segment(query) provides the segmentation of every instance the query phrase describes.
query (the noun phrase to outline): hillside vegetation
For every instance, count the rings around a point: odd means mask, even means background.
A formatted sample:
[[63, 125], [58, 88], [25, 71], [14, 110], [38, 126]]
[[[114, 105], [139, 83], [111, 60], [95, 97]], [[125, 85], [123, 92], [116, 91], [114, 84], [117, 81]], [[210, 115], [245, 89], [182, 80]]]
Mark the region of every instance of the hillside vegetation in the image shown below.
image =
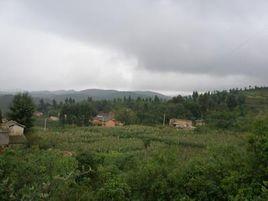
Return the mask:
[[[175, 97], [168, 101], [162, 101], [156, 98], [151, 100], [140, 99], [134, 100], [128, 99], [113, 101], [94, 101], [90, 99], [85, 102], [76, 102], [72, 99], [68, 99], [62, 104], [46, 105], [44, 101], [42, 106], [48, 106], [48, 112], [64, 111], [74, 115], [59, 122], [49, 123], [46, 131], [42, 130], [43, 119], [39, 118], [34, 127], [27, 133], [28, 143], [24, 145], [8, 147], [0, 156], [0, 197], [2, 201], [29, 200], [55, 200], [140, 201], [238, 201], [242, 200], [255, 201], [268, 201], [268, 119], [267, 106], [268, 94], [267, 88], [255, 88], [257, 89], [237, 90], [200, 94], [195, 93], [190, 97]], [[130, 121], [128, 125], [113, 128], [95, 127], [83, 123], [83, 111], [95, 112], [102, 111], [106, 108], [109, 112], [112, 109], [127, 111], [132, 111], [130, 116], [135, 124]], [[198, 117], [206, 119], [206, 125], [198, 127], [194, 130], [179, 130], [166, 126], [162, 126], [162, 115], [166, 111], [167, 118], [171, 116], [194, 119]], [[171, 113], [167, 111], [165, 107], [169, 108]]]

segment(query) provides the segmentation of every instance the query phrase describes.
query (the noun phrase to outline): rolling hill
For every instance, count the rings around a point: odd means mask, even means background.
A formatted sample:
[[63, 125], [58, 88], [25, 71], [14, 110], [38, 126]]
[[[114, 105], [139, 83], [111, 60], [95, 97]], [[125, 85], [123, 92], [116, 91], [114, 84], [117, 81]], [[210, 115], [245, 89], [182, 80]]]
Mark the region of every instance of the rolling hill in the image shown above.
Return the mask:
[[[107, 100], [118, 99], [118, 98], [122, 99], [125, 97], [130, 97], [134, 99], [139, 98], [137, 97], [144, 98], [154, 98], [154, 96], [158, 96], [161, 99], [169, 99], [170, 97], [156, 92], [148, 91], [124, 91], [112, 90], [92, 89], [88, 89], [79, 91], [72, 90], [68, 90], [46, 91], [33, 91], [28, 93], [33, 97], [33, 98], [36, 103], [41, 99], [43, 99], [47, 101], [51, 101], [54, 99], [58, 102], [63, 101], [67, 98], [71, 97], [77, 101], [80, 101], [85, 100], [89, 97], [90, 97], [95, 100]], [[0, 107], [4, 113], [5, 112], [6, 112], [15, 94], [14, 92], [0, 92]]]

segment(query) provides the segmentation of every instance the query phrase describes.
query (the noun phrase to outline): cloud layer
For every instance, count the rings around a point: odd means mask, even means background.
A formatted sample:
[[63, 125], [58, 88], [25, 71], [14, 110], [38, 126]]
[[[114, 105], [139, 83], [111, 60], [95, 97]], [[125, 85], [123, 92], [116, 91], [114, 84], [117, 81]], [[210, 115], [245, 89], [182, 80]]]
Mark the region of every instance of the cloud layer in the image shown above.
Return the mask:
[[[0, 67], [2, 72], [0, 76], [0, 83], [4, 90], [18, 88], [30, 89], [91, 88], [91, 87], [142, 90], [154, 90], [169, 93], [180, 91], [205, 90], [252, 85], [267, 85], [268, 59], [266, 55], [268, 51], [268, 2], [264, 0], [257, 1], [245, 0], [226, 1], [222, 0], [140, 0], [132, 1], [128, 0], [108, 1], [100, 0], [96, 1], [76, 0], [78, 1], [54, 0], [39, 1], [35, 0], [13, 0], [0, 2], [0, 24], [1, 28], [0, 37]], [[8, 83], [12, 75], [17, 81]]]

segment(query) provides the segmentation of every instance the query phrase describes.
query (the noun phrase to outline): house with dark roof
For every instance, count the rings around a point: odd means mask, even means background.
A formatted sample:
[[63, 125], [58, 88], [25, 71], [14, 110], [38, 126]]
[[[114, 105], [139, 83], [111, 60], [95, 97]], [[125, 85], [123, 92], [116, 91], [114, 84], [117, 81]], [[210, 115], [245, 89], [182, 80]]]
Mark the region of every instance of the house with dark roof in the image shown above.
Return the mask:
[[121, 127], [122, 123], [115, 120], [115, 113], [113, 112], [106, 113], [102, 112], [103, 113], [100, 113], [96, 116], [94, 117], [92, 121], [91, 120], [92, 125], [97, 126], [112, 127], [120, 125]]

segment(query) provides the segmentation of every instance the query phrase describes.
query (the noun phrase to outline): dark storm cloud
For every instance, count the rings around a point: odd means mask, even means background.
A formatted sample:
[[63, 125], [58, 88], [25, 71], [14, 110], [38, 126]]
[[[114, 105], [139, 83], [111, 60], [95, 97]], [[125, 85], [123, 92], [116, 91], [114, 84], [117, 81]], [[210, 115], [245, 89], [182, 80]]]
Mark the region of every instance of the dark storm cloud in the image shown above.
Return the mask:
[[35, 17], [35, 26], [44, 29], [81, 40], [115, 48], [127, 54], [137, 57], [140, 66], [153, 71], [164, 71], [194, 73], [217, 74], [223, 75], [238, 74], [263, 77], [268, 71], [268, 58], [266, 54], [268, 50], [268, 2], [264, 0], [255, 1], [249, 0], [237, 0], [233, 1], [217, 0], [173, 1], [163, 0], [127, 0], [110, 1], [104, 0], [92, 1], [80, 0], [76, 1], [56, 0], [50, 0], [42, 1], [30, 0], [21, 2]]

